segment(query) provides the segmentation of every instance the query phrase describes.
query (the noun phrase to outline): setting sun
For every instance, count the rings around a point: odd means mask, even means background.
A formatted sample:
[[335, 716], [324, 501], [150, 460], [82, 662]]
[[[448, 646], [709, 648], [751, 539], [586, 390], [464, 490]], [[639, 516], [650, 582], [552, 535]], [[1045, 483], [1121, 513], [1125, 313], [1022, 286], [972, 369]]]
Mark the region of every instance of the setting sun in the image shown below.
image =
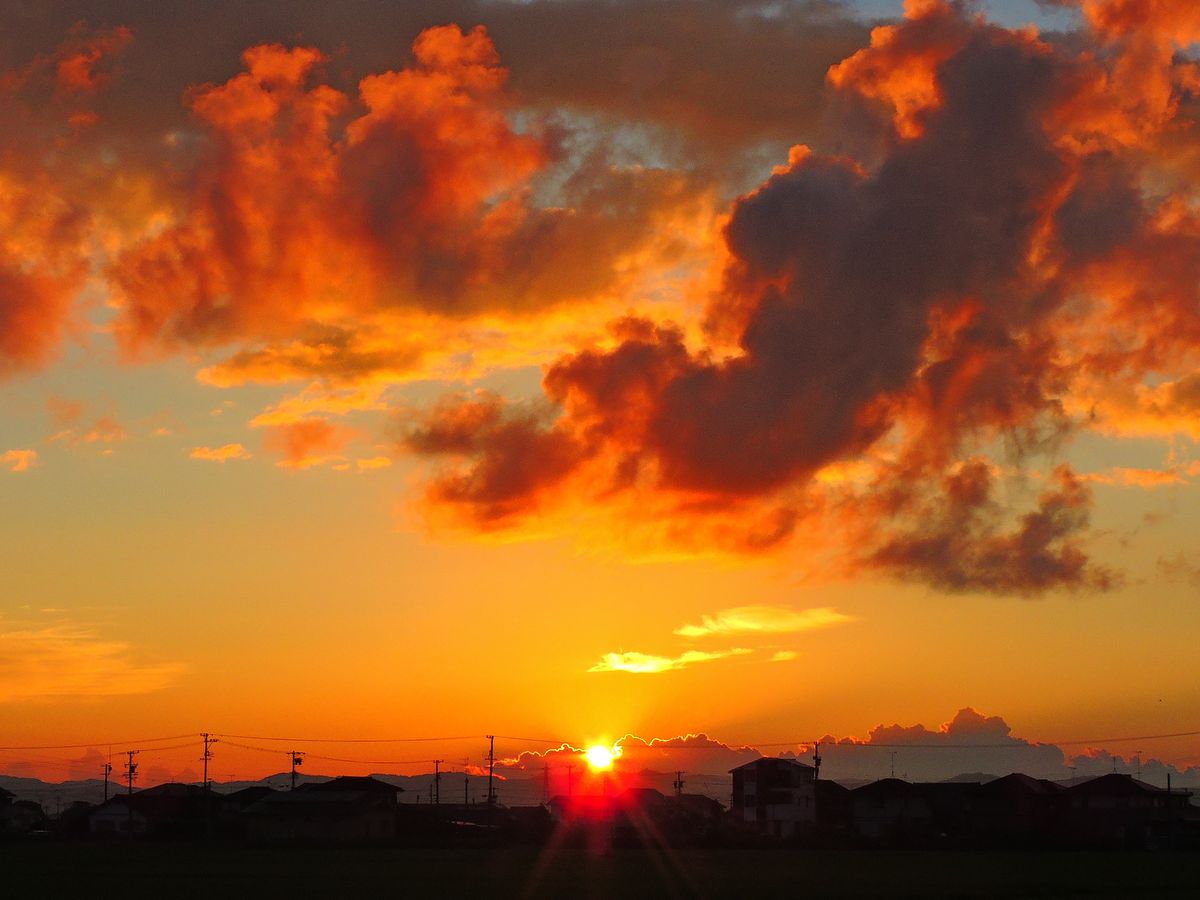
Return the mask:
[[593, 745], [586, 750], [586, 758], [589, 766], [594, 770], [606, 770], [612, 767], [615, 757], [613, 750], [601, 745]]

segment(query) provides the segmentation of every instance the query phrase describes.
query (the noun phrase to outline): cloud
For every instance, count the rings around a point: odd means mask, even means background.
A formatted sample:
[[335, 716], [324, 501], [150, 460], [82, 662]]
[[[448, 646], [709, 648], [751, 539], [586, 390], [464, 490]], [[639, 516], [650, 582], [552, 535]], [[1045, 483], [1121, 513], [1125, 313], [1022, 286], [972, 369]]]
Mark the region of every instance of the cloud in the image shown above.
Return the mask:
[[1077, 477], [1082, 481], [1112, 486], [1133, 487], [1148, 489], [1186, 483], [1193, 472], [1192, 467], [1159, 469], [1153, 469], [1122, 467], [1113, 467], [1102, 472], [1082, 473]]
[[717, 635], [746, 634], [750, 633], [773, 634], [801, 632], [854, 621], [853, 617], [838, 612], [832, 608], [826, 607], [797, 610], [784, 607], [756, 606], [746, 606], [727, 609], [710, 616], [702, 615], [700, 624], [688, 624], [674, 630], [674, 634], [694, 638]]
[[1064, 465], [1054, 473], [1053, 483], [1039, 496], [1036, 509], [1021, 516], [1009, 529], [992, 495], [993, 477], [987, 465], [975, 460], [945, 478], [940, 491], [913, 522], [890, 531], [866, 559], [867, 564], [906, 577], [924, 580], [947, 591], [986, 590], [1005, 593], [1034, 594], [1051, 587], [1106, 589], [1119, 582], [1119, 576], [1108, 568], [1090, 562], [1077, 537], [1086, 523], [1092, 498], [1089, 489]]
[[1160, 557], [1157, 561], [1157, 569], [1159, 574], [1168, 581], [1189, 584], [1196, 587], [1200, 587], [1200, 566], [1185, 553], [1178, 553], [1171, 556]]
[[267, 341], [207, 370], [207, 380], [274, 379], [283, 371], [325, 372], [334, 367], [408, 369], [424, 351], [411, 341], [369, 352], [350, 333], [362, 319], [419, 313], [460, 320], [485, 313], [524, 316], [553, 305], [592, 298], [618, 283], [679, 209], [694, 207], [700, 195], [686, 177], [667, 170], [594, 162], [576, 167], [554, 206], [533, 203], [534, 179], [550, 166], [555, 148], [538, 128], [518, 132], [508, 120], [507, 73], [485, 28], [428, 27], [413, 41], [411, 66], [364, 76], [355, 101], [325, 81], [326, 54], [315, 48], [263, 44], [243, 52], [244, 71], [225, 83], [197, 86], [188, 95], [192, 111], [204, 128], [206, 149], [192, 177], [193, 190], [174, 224], [122, 253], [108, 273], [125, 309], [117, 331], [127, 350], [250, 341]]
[[433, 477], [427, 489], [427, 500], [435, 505], [467, 507], [476, 526], [483, 528], [500, 526], [536, 506], [540, 494], [556, 487], [569, 473], [586, 451], [570, 434], [545, 427], [550, 411], [536, 406], [520, 407], [509, 405], [493, 393], [481, 392], [472, 396], [460, 395], [445, 397], [429, 414], [401, 420], [403, 447], [426, 456], [434, 454], [464, 460], [462, 464], [448, 466]]
[[588, 672], [624, 672], [640, 674], [651, 674], [681, 669], [697, 664], [751, 653], [753, 651], [743, 648], [734, 648], [729, 650], [719, 651], [704, 651], [690, 650], [673, 657], [656, 656], [635, 651], [611, 652], [604, 655], [600, 661], [589, 668]]
[[4, 465], [10, 472], [24, 472], [38, 465], [38, 454], [36, 450], [28, 449], [10, 449], [0, 454], [0, 465]]
[[352, 433], [320, 417], [304, 419], [280, 425], [268, 426], [262, 443], [267, 450], [278, 454], [282, 457], [277, 464], [280, 468], [305, 469], [341, 460], [340, 451], [348, 441]]
[[355, 460], [355, 467], [359, 472], [381, 469], [390, 467], [393, 463], [391, 458], [386, 456], [373, 456], [375, 457], [359, 458]]
[[111, 415], [100, 416], [87, 426], [81, 427], [72, 424], [78, 420], [78, 412], [66, 421], [69, 427], [63, 428], [48, 438], [48, 442], [63, 442], [71, 445], [90, 444], [109, 444], [125, 440], [128, 435], [124, 425]]
[[85, 629], [74, 626], [58, 625], [44, 628], [0, 631], [0, 703], [10, 703], [57, 698], [107, 697], [150, 693], [166, 688], [176, 681], [186, 668], [178, 663], [144, 664], [133, 661], [129, 643], [102, 639]]
[[191, 459], [214, 461], [222, 464], [229, 460], [246, 459], [252, 457], [247, 449], [240, 443], [230, 443], [214, 448], [204, 446], [194, 447], [189, 454]]
[[797, 651], [787, 650], [780, 650], [773, 653], [769, 661], [774, 662], [785, 662], [797, 659], [799, 655]]
[[[502, 514], [492, 506], [496, 491], [443, 490], [436, 474], [427, 497], [434, 519], [476, 529], [544, 527], [550, 511], [594, 504], [620, 520], [614, 529], [676, 545], [755, 554], [795, 544], [798, 533], [841, 542], [842, 568], [867, 567], [944, 588], [1030, 595], [1058, 589], [1106, 590], [1119, 576], [1088, 559], [1091, 495], [1085, 480], [1061, 464], [1065, 435], [1091, 424], [1079, 411], [1102, 406], [1104, 384], [1140, 384], [1168, 368], [1194, 370], [1200, 337], [1195, 285], [1200, 282], [1200, 224], [1183, 181], [1171, 197], [1149, 189], [1175, 164], [1162, 147], [1176, 128], [1188, 129], [1194, 72], [1177, 53], [1192, 32], [1156, 8], [1142, 32], [1113, 4], [1094, 4], [1084, 30], [1065, 42], [991, 24], [959, 2], [910, 3], [904, 21], [874, 29], [868, 45], [829, 70], [828, 83], [850, 156], [797, 146], [769, 178], [734, 202], [723, 230], [723, 269], [708, 302], [702, 334], [634, 315], [616, 321], [609, 335], [559, 358], [545, 369], [543, 410], [534, 418], [514, 403], [478, 419], [479, 441], [460, 418], [456, 448], [409, 443], [420, 455], [457, 456], [456, 485], [494, 484], [493, 471], [511, 468], [512, 441], [488, 443], [497, 421], [511, 420], [523, 447], [563, 447], [543, 469], [532, 462], [504, 484]], [[1001, 453], [1018, 487], [1031, 457], [1044, 458], [1049, 472], [1027, 505], [1001, 503], [987, 454]], [[656, 531], [645, 524], [652, 515], [672, 518]], [[823, 477], [859, 466], [855, 479]]]

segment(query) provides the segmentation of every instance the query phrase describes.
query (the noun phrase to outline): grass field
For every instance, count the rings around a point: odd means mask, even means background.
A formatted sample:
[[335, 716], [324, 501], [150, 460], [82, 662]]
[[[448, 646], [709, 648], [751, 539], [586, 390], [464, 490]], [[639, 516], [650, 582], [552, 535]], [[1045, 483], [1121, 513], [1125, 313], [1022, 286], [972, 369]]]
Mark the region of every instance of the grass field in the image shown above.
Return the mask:
[[1066, 852], [1024, 853], [925, 851], [689, 850], [656, 856], [640, 850], [617, 850], [599, 857], [579, 849], [562, 850], [546, 861], [537, 848], [430, 850], [378, 848], [297, 850], [173, 844], [102, 845], [87, 843], [0, 844], [0, 897], [178, 898], [445, 897], [629, 898], [650, 897], [965, 898], [1200, 897], [1200, 854]]

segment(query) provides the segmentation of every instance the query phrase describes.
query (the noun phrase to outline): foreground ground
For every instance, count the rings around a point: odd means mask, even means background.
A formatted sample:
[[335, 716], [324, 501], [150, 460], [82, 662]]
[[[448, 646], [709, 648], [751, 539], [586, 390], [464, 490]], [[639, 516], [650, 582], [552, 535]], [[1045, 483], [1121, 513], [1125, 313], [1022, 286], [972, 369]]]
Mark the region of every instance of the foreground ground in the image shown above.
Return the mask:
[[660, 897], [961, 898], [1200, 897], [1200, 854], [1046, 852], [1042, 853], [770, 850], [691, 850], [653, 854], [640, 850], [617, 850], [600, 857], [579, 849], [561, 850], [548, 859], [536, 848], [433, 850], [380, 848], [295, 850], [174, 844], [103, 845], [86, 843], [0, 844], [0, 897], [232, 898], [317, 897], [472, 897], [605, 898]]

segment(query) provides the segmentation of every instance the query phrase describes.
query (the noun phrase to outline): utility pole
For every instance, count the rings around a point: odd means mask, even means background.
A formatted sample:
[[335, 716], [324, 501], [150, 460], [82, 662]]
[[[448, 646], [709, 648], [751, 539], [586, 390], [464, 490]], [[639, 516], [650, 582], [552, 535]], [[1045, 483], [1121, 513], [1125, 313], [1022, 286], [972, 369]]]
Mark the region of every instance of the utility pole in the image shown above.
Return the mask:
[[821, 744], [817, 741], [814, 745], [814, 753], [813, 757], [814, 763], [814, 783], [819, 779], [819, 772], [822, 759], [819, 750]]
[[202, 758], [203, 763], [204, 801], [204, 813], [206, 833], [211, 837], [210, 794], [210, 785], [208, 773], [209, 761], [213, 756], [209, 746], [218, 742], [207, 733], [203, 733], [204, 748]]
[[489, 807], [494, 807], [495, 803], [494, 780], [494, 764], [495, 760], [494, 753], [494, 735], [487, 735], [489, 742], [489, 755], [488, 796], [487, 800]]
[[300, 751], [291, 751], [290, 756], [291, 764], [290, 789], [295, 791], [297, 778], [297, 767], [302, 765], [304, 753]]
[[126, 751], [128, 759], [125, 768], [125, 772], [127, 783], [127, 794], [132, 796], [133, 790], [133, 784], [136, 774], [137, 768], [137, 764], [133, 762], [133, 757], [141, 751], [135, 750]]
[[890, 751], [891, 762], [890, 777], [894, 779], [895, 777], [895, 763], [896, 751]]
[[464, 807], [470, 807], [469, 796], [469, 773], [464, 770]]
[[675, 795], [677, 798], [681, 797], [684, 785], [684, 782], [682, 778], [683, 773], [682, 769], [675, 772], [676, 778], [673, 784]]
[[442, 760], [434, 760], [435, 770], [433, 784], [433, 801], [435, 805], [440, 805], [440, 782], [441, 778], [440, 767]]
[[138, 749], [127, 751], [126, 777], [128, 789], [127, 790], [127, 834], [131, 840], [133, 836], [133, 810], [131, 798], [133, 791], [133, 784], [137, 769], [137, 764], [133, 762], [133, 757], [139, 753]]
[[110, 775], [112, 771], [112, 766], [111, 762], [106, 762], [104, 765], [104, 802], [107, 802], [109, 795], [109, 787]]

